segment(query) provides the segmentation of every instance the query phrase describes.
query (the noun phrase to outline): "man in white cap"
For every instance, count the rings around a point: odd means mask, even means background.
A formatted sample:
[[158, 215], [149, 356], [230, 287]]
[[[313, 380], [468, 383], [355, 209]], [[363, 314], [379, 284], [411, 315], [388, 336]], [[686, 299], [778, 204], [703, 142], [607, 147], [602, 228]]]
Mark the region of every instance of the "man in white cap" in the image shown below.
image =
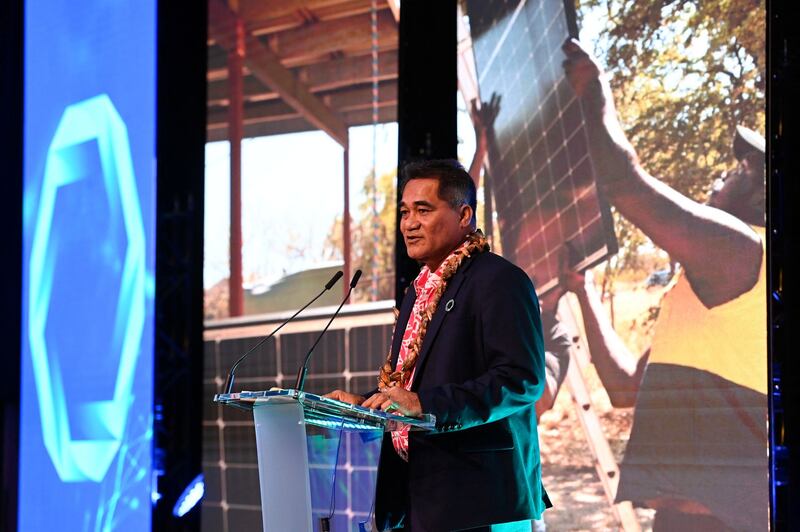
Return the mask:
[[633, 427], [622, 463], [617, 500], [631, 500], [637, 505], [656, 509], [653, 530], [764, 530], [768, 529], [767, 378], [765, 219], [765, 141], [758, 133], [737, 126], [732, 149], [739, 165], [715, 181], [706, 205], [688, 198], [646, 172], [620, 126], [607, 78], [595, 59], [574, 39], [564, 43], [566, 76], [583, 104], [598, 187], [611, 204], [682, 266], [662, 300], [653, 343], [640, 358], [631, 353], [613, 329], [589, 273], [562, 272], [562, 287], [575, 293], [580, 303], [592, 360], [614, 407], [635, 407]]

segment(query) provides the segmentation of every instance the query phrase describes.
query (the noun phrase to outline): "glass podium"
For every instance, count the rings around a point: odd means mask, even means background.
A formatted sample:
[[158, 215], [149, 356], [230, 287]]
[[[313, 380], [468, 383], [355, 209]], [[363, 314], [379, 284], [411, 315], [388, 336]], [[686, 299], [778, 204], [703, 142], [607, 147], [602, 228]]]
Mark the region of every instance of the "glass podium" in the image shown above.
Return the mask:
[[[407, 425], [412, 430], [432, 430], [435, 425], [435, 417], [429, 414], [414, 418], [370, 409], [291, 389], [274, 389], [267, 391], [216, 394], [213, 401], [253, 412], [254, 418], [264, 532], [326, 530], [327, 523], [347, 521], [349, 516], [341, 515], [343, 505], [350, 509], [349, 518], [355, 517], [360, 529], [369, 530], [371, 526], [375, 489], [375, 476], [379, 458], [383, 433]], [[350, 477], [351, 482], [342, 479], [342, 475]]]

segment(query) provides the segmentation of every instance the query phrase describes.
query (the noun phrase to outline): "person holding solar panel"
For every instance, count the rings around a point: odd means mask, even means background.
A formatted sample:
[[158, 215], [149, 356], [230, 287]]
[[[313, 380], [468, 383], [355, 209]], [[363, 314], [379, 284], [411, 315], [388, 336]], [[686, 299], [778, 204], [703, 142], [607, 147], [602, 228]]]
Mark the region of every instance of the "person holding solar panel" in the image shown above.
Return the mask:
[[765, 208], [765, 143], [762, 136], [738, 125], [731, 148], [738, 165], [712, 182], [708, 202], [704, 204], [687, 197], [646, 172], [619, 122], [608, 80], [597, 60], [577, 41], [572, 38], [563, 44], [565, 75], [582, 103], [598, 188], [621, 215], [633, 223], [681, 265], [662, 301], [652, 345], [638, 358], [630, 351], [614, 330], [597, 293], [590, 272], [580, 273], [562, 267], [560, 286], [577, 294], [592, 360], [614, 407], [634, 407], [633, 428], [623, 457], [617, 499], [655, 509], [653, 530], [759, 530], [768, 528], [768, 505]]

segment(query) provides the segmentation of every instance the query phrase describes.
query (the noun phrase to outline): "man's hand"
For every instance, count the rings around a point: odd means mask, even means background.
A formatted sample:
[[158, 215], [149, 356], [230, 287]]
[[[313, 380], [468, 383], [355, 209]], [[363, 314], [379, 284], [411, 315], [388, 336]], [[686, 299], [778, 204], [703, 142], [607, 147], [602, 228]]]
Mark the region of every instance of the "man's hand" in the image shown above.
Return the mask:
[[396, 412], [409, 417], [417, 417], [422, 415], [422, 408], [417, 394], [406, 390], [398, 385], [394, 387], [382, 388], [381, 391], [373, 395], [363, 402], [361, 406], [369, 408], [382, 410], [388, 412]]
[[596, 59], [587, 51], [586, 51], [578, 40], [571, 38], [562, 45], [562, 49], [567, 59], [563, 62], [563, 66], [567, 79], [579, 98], [584, 98], [594, 96], [595, 98], [602, 97], [602, 94], [590, 94], [601, 88], [599, 81], [604, 74]]
[[583, 108], [587, 123], [587, 131], [589, 135], [589, 148], [596, 171], [599, 185], [609, 184], [613, 182], [624, 181], [634, 175], [639, 163], [635, 151], [625, 135], [619, 122], [613, 99], [613, 95], [606, 76], [597, 60], [575, 39], [569, 39], [561, 46], [566, 58], [563, 64], [566, 78], [583, 104]]
[[484, 165], [489, 150], [490, 136], [495, 143], [493, 129], [495, 120], [500, 110], [500, 102], [501, 98], [497, 93], [493, 93], [489, 101], [483, 102], [479, 110], [477, 100], [473, 99], [470, 103], [470, 113], [475, 131], [476, 143], [476, 147], [472, 162], [469, 168], [469, 172], [475, 182], [477, 188], [480, 184], [480, 180], [481, 170]]
[[571, 292], [577, 295], [584, 290], [587, 283], [593, 284], [593, 276], [590, 270], [583, 272], [578, 272], [572, 269], [569, 265], [569, 249], [565, 245], [559, 255], [559, 286], [565, 291]]
[[347, 403], [357, 405], [361, 405], [365, 401], [364, 397], [359, 395], [350, 393], [342, 390], [337, 389], [323, 396], [327, 398], [333, 399]]
[[561, 297], [567, 292], [571, 292], [578, 295], [583, 291], [588, 283], [593, 285], [592, 271], [579, 272], [572, 269], [569, 264], [569, 244], [565, 244], [560, 251], [559, 256], [558, 286], [556, 286], [540, 297], [540, 305], [542, 315], [550, 315], [555, 317]]
[[488, 131], [493, 129], [494, 123], [500, 109], [501, 96], [497, 93], [493, 93], [489, 101], [482, 103], [480, 109], [478, 109], [477, 100], [471, 100], [470, 113], [476, 134], [476, 139], [478, 139]]
[[548, 315], [555, 316], [558, 308], [558, 304], [565, 291], [563, 287], [560, 284], [539, 297], [540, 307], [540, 311], [543, 316]]

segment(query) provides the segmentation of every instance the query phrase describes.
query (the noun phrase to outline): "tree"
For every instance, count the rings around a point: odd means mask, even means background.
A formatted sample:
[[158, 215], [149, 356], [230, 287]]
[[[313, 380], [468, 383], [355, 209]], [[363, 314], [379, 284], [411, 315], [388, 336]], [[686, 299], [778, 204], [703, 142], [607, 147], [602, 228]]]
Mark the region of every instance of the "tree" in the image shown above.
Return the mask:
[[[581, 0], [579, 11], [584, 16], [591, 10], [592, 16], [605, 15], [604, 30], [594, 45], [595, 55], [606, 64], [621, 121], [645, 169], [677, 190], [698, 201], [706, 201], [712, 180], [734, 163], [731, 145], [736, 125], [744, 125], [763, 134], [765, 126], [766, 48], [766, 13], [763, 0], [669, 0], [644, 2], [633, 0]], [[646, 237], [615, 214], [620, 242], [620, 260], [616, 261], [616, 269], [636, 264], [636, 255]]]
[[[378, 177], [376, 184], [374, 173], [367, 176], [362, 187], [363, 200], [358, 207], [358, 218], [351, 217], [351, 258], [353, 269], [360, 268], [363, 272], [360, 290], [353, 293], [354, 301], [370, 301], [394, 298], [394, 252], [396, 217], [396, 169]], [[334, 221], [326, 239], [324, 251], [326, 260], [343, 260], [343, 242], [342, 217], [338, 216]], [[374, 207], [372, 198], [374, 185], [377, 192], [377, 201]], [[374, 215], [373, 207], [377, 212], [377, 219]]]

